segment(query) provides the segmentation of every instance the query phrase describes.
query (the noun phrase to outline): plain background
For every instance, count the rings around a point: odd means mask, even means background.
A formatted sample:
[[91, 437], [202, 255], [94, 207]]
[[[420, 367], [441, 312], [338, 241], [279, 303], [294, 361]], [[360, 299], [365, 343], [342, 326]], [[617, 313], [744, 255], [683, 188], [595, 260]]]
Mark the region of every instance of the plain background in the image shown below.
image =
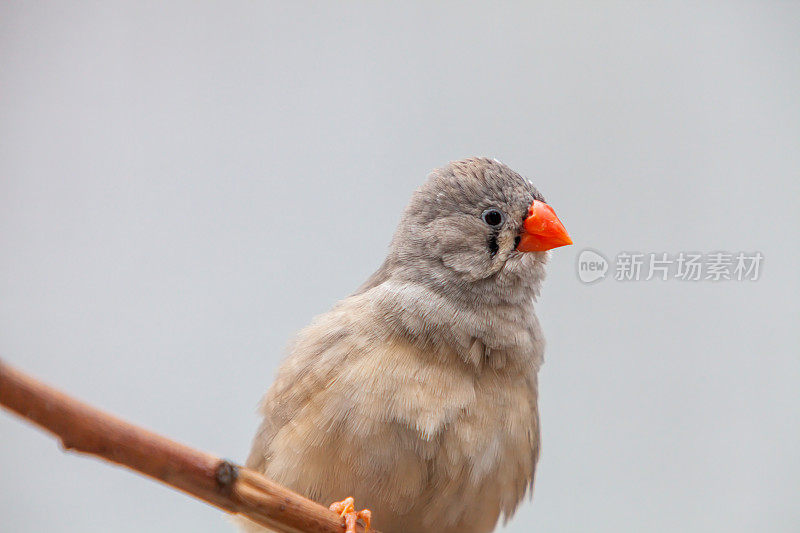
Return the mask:
[[[270, 383], [290, 335], [357, 286], [378, 266], [409, 194], [433, 167], [470, 155], [494, 156], [534, 180], [564, 221], [577, 245], [555, 251], [538, 309], [549, 343], [540, 378], [543, 448], [534, 501], [524, 503], [506, 530], [554, 532], [788, 532], [800, 529], [800, 390], [798, 248], [800, 177], [800, 4], [793, 2], [522, 4], [447, 4], [200, 2], [5, 3], [0, 4], [0, 354], [12, 363], [94, 404], [201, 449], [242, 462], [258, 421], [254, 407]], [[0, 530], [4, 532], [233, 532], [223, 513], [129, 472], [59, 451], [54, 441], [8, 414], [0, 412]], [[577, 280], [574, 261], [584, 246], [604, 252], [759, 251], [766, 257], [757, 282], [602, 282], [588, 287]]]

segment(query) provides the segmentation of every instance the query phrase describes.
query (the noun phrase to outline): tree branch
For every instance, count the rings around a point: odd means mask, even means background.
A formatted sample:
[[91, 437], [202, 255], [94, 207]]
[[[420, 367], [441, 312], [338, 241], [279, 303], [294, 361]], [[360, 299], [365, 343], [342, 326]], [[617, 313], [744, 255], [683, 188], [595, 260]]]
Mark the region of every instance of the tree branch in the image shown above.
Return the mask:
[[276, 531], [288, 533], [343, 533], [344, 521], [336, 513], [281, 486], [256, 472], [189, 447], [124, 421], [60, 392], [13, 368], [0, 360], [0, 404], [58, 437], [65, 450], [92, 455], [126, 467], [169, 485], [230, 513], [242, 515], [253, 521]]

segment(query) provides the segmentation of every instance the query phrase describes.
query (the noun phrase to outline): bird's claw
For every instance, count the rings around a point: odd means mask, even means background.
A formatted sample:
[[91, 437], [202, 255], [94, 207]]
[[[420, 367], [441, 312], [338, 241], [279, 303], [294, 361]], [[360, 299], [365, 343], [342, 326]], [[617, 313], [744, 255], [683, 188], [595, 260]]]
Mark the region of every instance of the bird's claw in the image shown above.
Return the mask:
[[345, 519], [345, 533], [356, 533], [356, 523], [358, 519], [363, 520], [365, 526], [364, 529], [365, 533], [370, 532], [371, 515], [371, 511], [366, 509], [356, 512], [354, 505], [355, 501], [353, 497], [349, 497], [339, 502], [335, 502], [330, 505], [329, 509], [337, 513]]

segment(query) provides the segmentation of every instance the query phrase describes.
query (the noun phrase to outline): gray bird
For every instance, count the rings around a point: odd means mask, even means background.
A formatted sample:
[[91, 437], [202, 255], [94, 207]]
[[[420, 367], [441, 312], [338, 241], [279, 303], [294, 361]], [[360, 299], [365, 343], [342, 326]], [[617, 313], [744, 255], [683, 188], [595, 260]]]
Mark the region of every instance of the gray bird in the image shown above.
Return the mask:
[[[544, 339], [532, 307], [545, 274], [546, 250], [572, 243], [562, 224], [531, 182], [498, 161], [479, 157], [454, 162], [431, 173], [427, 181], [414, 193], [395, 233], [383, 265], [354, 293], [300, 331], [260, 407], [265, 419], [256, 434], [247, 466], [324, 505], [350, 496], [360, 505], [371, 510], [372, 524], [384, 533], [479, 533], [493, 530], [500, 516], [510, 517], [532, 486], [539, 451], [537, 372], [543, 361]], [[330, 506], [344, 515], [350, 529], [359, 517], [368, 521], [371, 512], [356, 513], [351, 497]], [[250, 522], [248, 531], [264, 531]]]

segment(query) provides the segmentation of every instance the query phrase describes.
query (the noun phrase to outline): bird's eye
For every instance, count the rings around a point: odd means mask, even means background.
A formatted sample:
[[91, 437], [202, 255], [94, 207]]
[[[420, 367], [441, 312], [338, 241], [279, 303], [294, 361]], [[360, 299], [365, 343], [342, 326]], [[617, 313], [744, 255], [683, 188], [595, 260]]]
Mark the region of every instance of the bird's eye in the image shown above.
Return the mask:
[[482, 214], [482, 220], [487, 224], [494, 227], [498, 226], [502, 224], [504, 220], [504, 214], [500, 211], [496, 209], [486, 209]]

